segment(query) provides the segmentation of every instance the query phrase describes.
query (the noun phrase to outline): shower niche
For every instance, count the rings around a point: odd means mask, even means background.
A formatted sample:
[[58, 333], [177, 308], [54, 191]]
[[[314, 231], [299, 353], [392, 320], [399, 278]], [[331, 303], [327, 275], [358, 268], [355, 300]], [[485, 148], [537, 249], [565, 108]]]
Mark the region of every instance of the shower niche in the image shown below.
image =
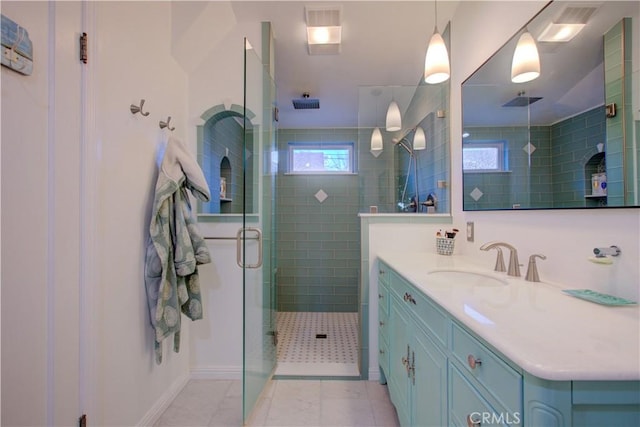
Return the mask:
[[[204, 113], [201, 118], [205, 120], [204, 124], [198, 127], [198, 158], [211, 192], [212, 196], [210, 201], [206, 203], [199, 203], [198, 211], [200, 215], [241, 215], [244, 202], [246, 213], [255, 213], [257, 205], [254, 199], [254, 175], [256, 156], [253, 157], [255, 141], [255, 133], [250, 120], [245, 120], [242, 109], [238, 106], [232, 105], [230, 110], [222, 106], [216, 106]], [[246, 179], [246, 194], [243, 194], [243, 183]], [[243, 175], [243, 165], [246, 161], [246, 169]]]

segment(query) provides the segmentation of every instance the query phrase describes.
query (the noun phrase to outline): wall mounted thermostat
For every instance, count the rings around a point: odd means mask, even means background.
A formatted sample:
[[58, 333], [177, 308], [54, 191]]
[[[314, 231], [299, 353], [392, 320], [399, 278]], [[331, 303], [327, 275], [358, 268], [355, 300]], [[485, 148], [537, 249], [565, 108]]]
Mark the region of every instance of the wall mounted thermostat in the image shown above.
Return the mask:
[[33, 70], [33, 48], [27, 30], [9, 18], [1, 14], [1, 52], [0, 56], [1, 64], [19, 73], [26, 75], [31, 75]]

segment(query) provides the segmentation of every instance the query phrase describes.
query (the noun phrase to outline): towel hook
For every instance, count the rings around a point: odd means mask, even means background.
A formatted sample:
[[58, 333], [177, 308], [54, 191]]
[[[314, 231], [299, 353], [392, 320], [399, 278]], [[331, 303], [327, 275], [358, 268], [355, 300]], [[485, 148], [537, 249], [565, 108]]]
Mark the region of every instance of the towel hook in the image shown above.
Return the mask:
[[175, 131], [175, 127], [171, 127], [170, 124], [171, 116], [169, 116], [166, 122], [162, 121], [159, 122], [159, 125], [160, 129], [166, 128], [165, 127], [171, 131]]
[[130, 110], [132, 114], [140, 113], [140, 114], [144, 116], [148, 116], [149, 114], [149, 112], [144, 112], [142, 111], [145, 101], [145, 99], [141, 99], [139, 107], [138, 105], [132, 104], [130, 106]]

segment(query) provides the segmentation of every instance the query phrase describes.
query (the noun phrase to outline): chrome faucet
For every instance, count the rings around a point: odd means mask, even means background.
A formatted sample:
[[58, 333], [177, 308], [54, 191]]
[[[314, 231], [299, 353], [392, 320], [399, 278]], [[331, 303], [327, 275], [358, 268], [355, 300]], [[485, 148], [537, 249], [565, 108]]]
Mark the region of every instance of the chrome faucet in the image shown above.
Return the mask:
[[502, 242], [487, 242], [479, 248], [484, 251], [487, 251], [494, 248], [498, 250], [498, 258], [496, 262], [495, 271], [505, 271], [504, 266], [504, 261], [502, 258], [502, 252], [500, 247], [504, 247], [510, 250], [510, 256], [508, 268], [507, 273], [510, 276], [519, 277], [521, 276], [520, 271], [518, 257], [516, 248], [506, 243]]
[[539, 258], [545, 260], [546, 256], [539, 254], [534, 254], [529, 257], [528, 269], [526, 274], [525, 280], [533, 282], [540, 282], [539, 275], [538, 276], [537, 266], [535, 258]]

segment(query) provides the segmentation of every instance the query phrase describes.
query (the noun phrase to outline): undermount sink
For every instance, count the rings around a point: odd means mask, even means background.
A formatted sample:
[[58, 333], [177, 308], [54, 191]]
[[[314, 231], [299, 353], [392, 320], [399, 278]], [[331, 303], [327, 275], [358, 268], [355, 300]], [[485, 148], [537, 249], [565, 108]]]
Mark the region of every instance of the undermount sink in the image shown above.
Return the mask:
[[458, 284], [480, 286], [503, 286], [507, 285], [507, 281], [503, 279], [487, 274], [472, 271], [456, 270], [444, 269], [442, 270], [435, 270], [428, 273], [430, 279], [445, 281], [453, 285]]

